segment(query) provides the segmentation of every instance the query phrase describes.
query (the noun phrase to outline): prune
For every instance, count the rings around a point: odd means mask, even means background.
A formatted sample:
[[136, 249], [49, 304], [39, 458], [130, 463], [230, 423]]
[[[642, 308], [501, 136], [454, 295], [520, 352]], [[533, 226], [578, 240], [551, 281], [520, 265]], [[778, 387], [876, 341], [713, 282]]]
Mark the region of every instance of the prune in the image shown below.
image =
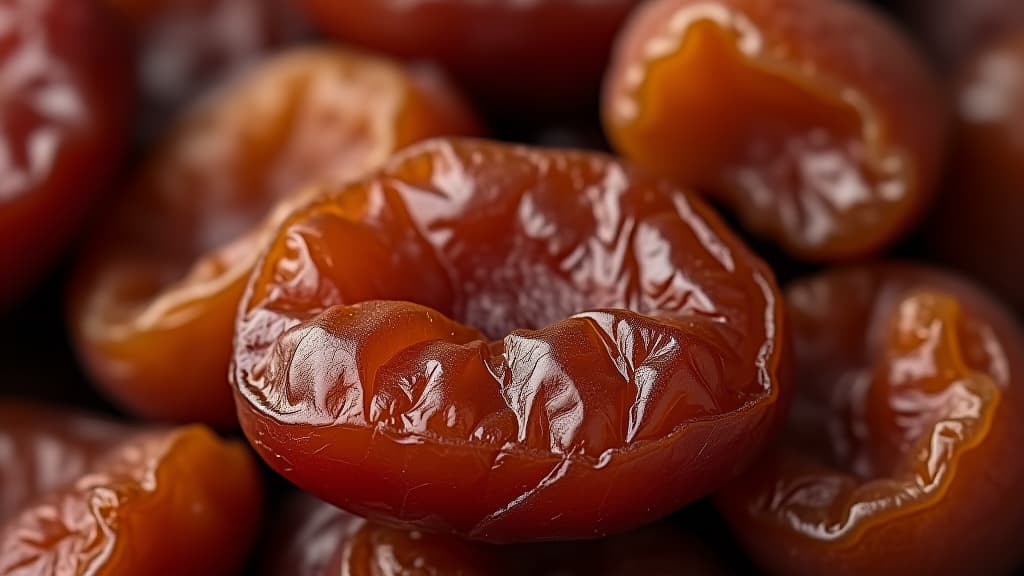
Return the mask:
[[1024, 211], [1024, 32], [988, 47], [968, 62], [960, 73], [955, 90], [958, 131], [947, 184], [929, 227], [929, 246], [934, 256], [972, 274], [1001, 296], [1019, 312], [1024, 313], [1024, 270], [1019, 248], [1024, 245], [1024, 227], [1020, 224]]
[[76, 343], [91, 374], [116, 401], [135, 413], [158, 419], [207, 422], [221, 426], [237, 425], [227, 380], [234, 315], [261, 241], [279, 216], [272, 214], [263, 226], [258, 225], [276, 201], [284, 203], [277, 213], [285, 215], [289, 195], [312, 179], [346, 180], [380, 164], [396, 149], [429, 136], [473, 132], [473, 121], [459, 100], [438, 77], [416, 76], [382, 59], [327, 48], [294, 51], [277, 57], [190, 110], [147, 161], [122, 202], [86, 254], [73, 290], [71, 317]]
[[797, 257], [818, 262], [868, 255], [889, 246], [913, 224], [931, 197], [944, 148], [946, 116], [933, 79], [919, 55], [899, 32], [867, 7], [843, 0], [658, 0], [642, 6], [626, 26], [606, 81], [603, 108], [604, 124], [614, 147], [628, 158], [654, 172], [709, 193], [731, 208], [750, 231], [773, 240]]
[[1024, 502], [1018, 496], [1024, 469], [1019, 453], [1024, 426], [1024, 335], [1003, 308], [970, 283], [931, 269], [897, 264], [836, 270], [796, 284], [785, 293], [792, 324], [797, 375], [793, 404], [785, 433], [774, 452], [716, 498], [725, 515], [754, 558], [775, 574], [994, 574], [1007, 572], [1023, 559], [1018, 537], [1024, 527]]
[[399, 152], [380, 172], [352, 185], [330, 188], [286, 220], [255, 269], [239, 312], [232, 376], [243, 430], [266, 462], [295, 484], [345, 509], [381, 522], [498, 542], [594, 537], [637, 527], [702, 496], [741, 470], [771, 431], [784, 404], [782, 313], [772, 274], [699, 199], [597, 153], [548, 151], [470, 140], [434, 140]]
[[283, 0], [103, 0], [123, 16], [134, 33], [138, 57], [138, 78], [145, 106], [144, 124], [147, 131], [152, 131], [165, 121], [169, 115], [195, 95], [214, 84], [218, 79], [228, 76], [266, 57], [274, 50], [303, 40], [308, 34], [307, 26], [290, 2]]
[[9, 302], [42, 275], [69, 242], [82, 219], [112, 178], [126, 140], [127, 118], [131, 114], [133, 97], [121, 35], [109, 16], [89, 0], [1, 0], [0, 5], [0, 125], [0, 269], [4, 278], [0, 285], [0, 306]]
[[502, 0], [482, 2], [475, 0], [351, 0], [341, 3], [330, 0], [300, 0], [314, 22], [344, 41], [403, 58], [435, 60], [440, 63], [482, 98], [508, 106], [527, 107], [574, 107], [596, 94], [618, 28], [639, 0], [537, 0], [529, 2]]
[[928, 49], [941, 63], [948, 65], [961, 63], [965, 57], [969, 57], [989, 42], [1013, 31], [1024, 29], [1024, 4], [1018, 0], [902, 0], [905, 15]]
[[128, 428], [106, 420], [61, 410], [49, 409], [30, 404], [0, 403], [0, 480], [0, 525], [27, 503], [42, 495], [72, 483], [94, 465], [103, 453], [128, 433]]
[[5, 501], [4, 516], [0, 516], [0, 574], [150, 574], [158, 566], [161, 574], [227, 574], [239, 569], [256, 534], [261, 513], [261, 490], [257, 468], [246, 447], [224, 442], [199, 426], [175, 429], [114, 432], [116, 426], [88, 417], [14, 405], [0, 407], [0, 439], [16, 452], [3, 457], [5, 492], [10, 485], [21, 502]]
[[638, 531], [597, 541], [506, 546], [496, 546], [466, 541], [450, 536], [429, 534], [386, 527], [354, 516], [307, 496], [302, 496], [289, 501], [281, 531], [274, 536], [274, 558], [263, 564], [267, 576], [325, 576], [329, 574], [372, 574], [380, 576], [408, 574], [446, 574], [500, 576], [616, 576], [688, 574], [695, 576], [727, 573], [719, 559], [693, 535], [665, 525], [654, 525]]

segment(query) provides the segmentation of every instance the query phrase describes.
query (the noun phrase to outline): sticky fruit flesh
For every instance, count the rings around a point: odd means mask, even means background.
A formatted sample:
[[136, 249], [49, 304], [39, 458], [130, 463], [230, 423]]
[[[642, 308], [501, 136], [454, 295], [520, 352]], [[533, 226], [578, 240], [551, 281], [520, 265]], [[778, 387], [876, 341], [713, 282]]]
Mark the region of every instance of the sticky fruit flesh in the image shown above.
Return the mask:
[[545, 151], [478, 141], [438, 140], [405, 150], [371, 178], [326, 192], [286, 220], [255, 270], [238, 319], [233, 374], [243, 429], [266, 462], [300, 487], [353, 512], [382, 522], [500, 542], [594, 537], [639, 526], [700, 497], [742, 468], [774, 425], [784, 403], [782, 320], [771, 274], [698, 199], [598, 154]]
[[[931, 195], [943, 147], [944, 110], [934, 100], [934, 81], [909, 43], [875, 14], [845, 1], [776, 0], [768, 3], [749, 0], [661, 0], [641, 8], [627, 26], [606, 82], [603, 106], [604, 125], [614, 147], [623, 155], [654, 172], [713, 195], [729, 207], [752, 232], [775, 241], [792, 254], [806, 260], [828, 261], [866, 255], [887, 247], [912, 224]], [[857, 38], [871, 38], [871, 45], [852, 39], [847, 30], [857, 29]]]
[[718, 501], [741, 540], [764, 567], [772, 571], [812, 574], [827, 567], [837, 572], [899, 574], [911, 569], [955, 573], [977, 569], [999, 573], [1020, 561], [1010, 542], [1024, 522], [1024, 506], [1007, 503], [1024, 473], [1013, 454], [1022, 429], [1015, 415], [1024, 405], [1018, 379], [1024, 370], [1024, 339], [1003, 310], [982, 292], [960, 280], [928, 269], [889, 265], [872, 268], [840, 269], [797, 284], [786, 292], [793, 325], [797, 378], [788, 426], [775, 452], [718, 496]]
[[114, 213], [86, 251], [72, 289], [71, 320], [76, 343], [90, 373], [111, 397], [133, 413], [160, 420], [205, 422], [223, 428], [237, 425], [227, 377], [234, 317], [248, 275], [267, 236], [295, 204], [300, 204], [303, 186], [319, 181], [346, 181], [376, 167], [398, 148], [432, 135], [475, 132], [475, 119], [442, 78], [417, 74], [388, 61], [331, 47], [285, 52], [215, 92], [183, 116], [146, 161]]
[[[148, 575], [155, 565], [168, 574], [221, 574], [239, 570], [257, 533], [263, 500], [257, 468], [246, 447], [222, 441], [205, 428], [197, 426], [176, 429], [120, 431], [116, 439], [104, 436], [113, 426], [88, 417], [45, 413], [33, 424], [0, 422], [0, 432], [31, 453], [22, 455], [17, 465], [42, 469], [48, 459], [58, 454], [70, 457], [60, 474], [30, 475], [25, 480], [32, 483], [14, 512], [0, 519], [0, 574], [51, 573]], [[67, 438], [70, 431], [87, 431], [86, 438]], [[7, 408], [25, 414], [24, 407], [19, 407]]]

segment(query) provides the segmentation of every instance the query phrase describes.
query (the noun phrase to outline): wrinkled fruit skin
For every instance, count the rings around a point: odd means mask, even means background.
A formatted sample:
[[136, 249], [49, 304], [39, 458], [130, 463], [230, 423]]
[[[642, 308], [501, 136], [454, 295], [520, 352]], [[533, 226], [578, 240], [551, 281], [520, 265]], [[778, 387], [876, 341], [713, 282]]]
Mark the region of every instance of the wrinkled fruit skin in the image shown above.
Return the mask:
[[143, 120], [147, 131], [165, 124], [169, 115], [220, 78], [226, 77], [286, 46], [303, 40], [309, 33], [305, 24], [289, 2], [280, 0], [101, 0], [122, 16], [133, 32], [138, 56], [137, 71], [146, 116]]
[[696, 537], [663, 524], [652, 525], [635, 532], [595, 541], [503, 546], [476, 543], [445, 535], [435, 535], [386, 527], [349, 514], [306, 495], [290, 499], [273, 541], [277, 543], [270, 560], [264, 563], [264, 576], [323, 576], [337, 574], [357, 576], [399, 576], [408, 574], [476, 576], [618, 576], [686, 574], [696, 576], [727, 575], [720, 559]]
[[6, 492], [0, 517], [0, 575], [52, 574], [147, 575], [158, 565], [162, 575], [213, 575], [233, 573], [240, 569], [259, 528], [262, 498], [258, 469], [245, 446], [223, 442], [203, 427], [140, 431], [124, 428], [91, 417], [17, 405], [0, 405], [0, 440], [16, 449], [17, 463], [4, 468], [4, 487], [13, 486], [18, 503]]
[[946, 116], [936, 85], [924, 62], [898, 30], [865, 6], [845, 0], [655, 0], [640, 8], [625, 26], [606, 80], [602, 106], [604, 126], [614, 147], [620, 154], [653, 172], [713, 195], [733, 211], [748, 230], [775, 242], [798, 259], [823, 262], [855, 258], [878, 252], [894, 243], [916, 220], [931, 198], [944, 152]]
[[935, 258], [967, 272], [997, 293], [1019, 313], [1024, 315], [1024, 268], [1020, 250], [1024, 243], [1024, 229], [1021, 225], [1021, 217], [1024, 213], [1024, 32], [985, 48], [967, 62], [959, 73], [954, 93], [958, 131], [947, 184], [929, 225], [929, 248]]
[[1018, 496], [1024, 477], [1024, 462], [1019, 458], [1024, 429], [1024, 336], [1007, 311], [970, 283], [932, 269], [893, 264], [836, 270], [795, 284], [787, 292], [797, 370], [793, 404], [785, 433], [776, 451], [716, 497], [720, 508], [752, 556], [773, 574], [1002, 574], [1020, 565], [1019, 536], [1024, 525], [1024, 502]]
[[504, 0], [482, 2], [475, 0], [351, 0], [341, 3], [331, 0], [300, 0], [301, 4], [316, 24], [343, 41], [402, 58], [432, 60], [441, 64], [479, 97], [502, 106], [572, 108], [596, 93], [617, 31], [638, 0], [540, 0], [528, 2]]
[[381, 172], [350, 186], [331, 189], [287, 219], [254, 272], [237, 320], [233, 377], [242, 429], [266, 462], [298, 486], [347, 510], [380, 522], [496, 542], [599, 537], [648, 523], [705, 494], [740, 471], [770, 433], [784, 406], [782, 314], [772, 274], [699, 199], [598, 154], [550, 151], [467, 140], [435, 140], [397, 154]]
[[96, 464], [105, 451], [130, 433], [130, 428], [98, 418], [33, 405], [7, 402], [0, 404], [0, 445], [5, 446], [0, 455], [0, 526], [28, 503], [43, 495], [70, 484]]
[[940, 63], [947, 66], [962, 64], [966, 58], [970, 58], [983, 46], [1009, 33], [1024, 28], [1024, 4], [1016, 0], [902, 0], [906, 18], [925, 46]]
[[418, 76], [387, 61], [326, 47], [284, 53], [220, 90], [188, 112], [150, 155], [115, 212], [88, 248], [72, 288], [70, 314], [75, 343], [90, 374], [118, 404], [146, 418], [184, 422], [201, 421], [221, 427], [237, 426], [227, 378], [235, 313], [247, 278], [263, 241], [288, 211], [303, 186], [312, 181], [345, 181], [379, 165], [399, 147], [434, 135], [474, 133], [476, 123], [459, 98], [439, 78]]
[[131, 84], [125, 70], [129, 68], [121, 36], [108, 15], [89, 0], [0, 0], [0, 16], [5, 24], [0, 34], [0, 140], [4, 151], [0, 158], [0, 309], [7, 305], [45, 272], [71, 239], [79, 224], [111, 179], [126, 140], [127, 123], [133, 113]]

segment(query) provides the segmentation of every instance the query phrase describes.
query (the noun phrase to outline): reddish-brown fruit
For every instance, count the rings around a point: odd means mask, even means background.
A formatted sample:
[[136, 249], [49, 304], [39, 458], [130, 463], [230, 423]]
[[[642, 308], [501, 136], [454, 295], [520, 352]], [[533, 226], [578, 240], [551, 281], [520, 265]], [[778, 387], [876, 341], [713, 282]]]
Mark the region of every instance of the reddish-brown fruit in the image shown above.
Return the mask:
[[[246, 446], [223, 442], [203, 427], [142, 431], [130, 430], [89, 417], [26, 406], [8, 405], [0, 407], [0, 439], [15, 449], [16, 462], [10, 462], [5, 452], [0, 460], [6, 494], [0, 513], [0, 575], [48, 574], [147, 575], [158, 567], [160, 574], [231, 574], [241, 567], [258, 530], [262, 504], [259, 472]], [[12, 494], [21, 501], [5, 500]]]
[[489, 100], [515, 106], [576, 107], [596, 96], [616, 32], [638, 0], [538, 0], [527, 2], [516, 0], [348, 0], [299, 0], [315, 23], [342, 40], [403, 58], [436, 60], [474, 91]]
[[33, 405], [7, 402], [0, 404], [0, 477], [0, 525], [26, 505], [40, 496], [69, 485], [92, 468], [104, 452], [131, 433], [129, 428], [107, 420], [76, 413]]
[[351, 186], [333, 188], [286, 220], [253, 273], [237, 324], [233, 377], [243, 429], [265, 461], [300, 487], [355, 513], [387, 523], [501, 542], [596, 537], [648, 523], [711, 491], [740, 470], [761, 446], [783, 411], [781, 306], [772, 274], [699, 199], [599, 154], [543, 150], [464, 140], [435, 140], [405, 150], [378, 173]]
[[498, 546], [471, 542], [446, 535], [435, 535], [386, 527], [354, 516], [303, 494], [289, 501], [272, 541], [275, 545], [269, 555], [272, 559], [263, 564], [265, 576], [324, 576], [338, 574], [357, 576], [395, 576], [411, 574], [475, 576], [619, 576], [687, 574], [693, 576], [723, 575], [727, 573], [720, 559], [694, 535], [663, 525], [653, 525], [637, 531], [596, 541], [508, 546]]
[[[207, 422], [219, 426], [235, 426], [234, 408], [227, 378], [235, 313], [247, 278], [264, 238], [287, 212], [298, 188], [314, 180], [345, 181], [378, 166], [398, 148], [434, 135], [474, 133], [474, 122], [461, 101], [436, 77], [418, 76], [385, 60], [333, 49], [314, 49], [285, 53], [209, 97], [186, 115], [146, 161], [134, 183], [87, 252], [72, 292], [71, 320], [76, 343], [89, 371], [114, 400], [136, 414], [163, 420]], [[276, 201], [281, 204], [265, 221]]]
[[0, 0], [0, 158], [0, 308], [42, 275], [72, 237], [84, 215], [111, 180], [125, 142], [128, 122], [133, 113], [127, 54], [118, 31], [106, 13], [90, 0]]
[[775, 241], [794, 256], [824, 262], [878, 252], [898, 239], [915, 221], [932, 196], [944, 147], [945, 109], [925, 64], [901, 33], [868, 8], [847, 0], [656, 0], [642, 7], [626, 26], [606, 81], [603, 105], [604, 124], [613, 145], [623, 155], [655, 173], [709, 193], [727, 205], [751, 231]]
[[716, 497], [728, 520], [754, 558], [771, 572], [781, 574], [1002, 574], [1018, 565], [1024, 555], [1017, 544], [1024, 525], [1024, 501], [1018, 497], [1024, 474], [1020, 450], [1024, 427], [1024, 335], [1008, 313], [978, 289], [960, 279], [929, 269], [897, 265], [840, 269], [794, 285], [787, 292], [798, 376], [788, 426], [776, 451]]
[[967, 272], [990, 287], [1020, 313], [1024, 313], [1024, 257], [1020, 254], [1024, 243], [1024, 64], [1024, 32], [980, 51], [961, 71], [954, 92], [957, 116], [957, 139], [952, 156], [947, 186], [929, 223], [929, 248], [934, 256]]

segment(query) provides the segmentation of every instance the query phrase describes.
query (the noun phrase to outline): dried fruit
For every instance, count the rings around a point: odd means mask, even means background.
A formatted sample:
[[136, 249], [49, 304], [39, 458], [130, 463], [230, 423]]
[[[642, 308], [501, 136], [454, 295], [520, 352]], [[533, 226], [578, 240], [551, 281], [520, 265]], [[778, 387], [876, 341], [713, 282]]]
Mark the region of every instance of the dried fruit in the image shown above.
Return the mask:
[[90, 0], [1, 0], [0, 5], [0, 119], [0, 270], [4, 271], [0, 287], [0, 308], [13, 299], [44, 273], [72, 238], [79, 224], [111, 180], [124, 144], [133, 104], [131, 85], [125, 69], [129, 68], [121, 36], [107, 13]]
[[741, 470], [771, 432], [783, 405], [781, 306], [771, 273], [700, 200], [599, 154], [548, 151], [476, 141], [435, 140], [405, 150], [377, 174], [345, 187], [332, 188], [285, 220], [254, 272], [237, 322], [233, 377], [243, 430], [262, 457], [283, 476], [317, 496], [372, 520], [498, 542], [594, 537], [638, 527], [704, 495]]
[[879, 266], [834, 270], [794, 285], [786, 291], [794, 337], [797, 378], [789, 422], [777, 450], [716, 498], [738, 536], [756, 560], [773, 573], [808, 574], [1007, 573], [1022, 560], [1017, 541], [1024, 524], [1024, 503], [1016, 496], [1024, 476], [1019, 448], [1024, 429], [1024, 335], [1003, 308], [969, 283], [933, 270], [902, 265]]
[[[113, 425], [87, 417], [10, 404], [0, 409], [0, 414], [16, 418], [0, 420], [0, 438], [18, 449], [13, 493], [26, 498], [12, 514], [7, 501], [0, 520], [0, 574], [150, 574], [158, 566], [161, 574], [226, 574], [239, 570], [258, 529], [262, 503], [259, 473], [246, 447], [222, 441], [200, 426], [166, 430], [135, 431], [112, 438]], [[5, 472], [5, 491], [12, 471]], [[85, 437], [70, 436], [84, 431]]]
[[753, 233], [769, 238], [802, 260], [829, 261], [867, 255], [888, 247], [913, 224], [933, 195], [944, 149], [945, 110], [934, 81], [922, 60], [902, 34], [865, 6], [845, 0], [657, 0], [643, 6], [626, 26], [606, 81], [603, 107], [604, 125], [614, 147], [627, 158], [654, 172], [708, 193], [725, 203]]
[[235, 426], [236, 418], [227, 379], [234, 316], [248, 275], [265, 236], [297, 200], [289, 196], [311, 181], [345, 181], [379, 165], [396, 149], [431, 135], [474, 132], [475, 122], [456, 95], [438, 78], [418, 76], [388, 61], [341, 50], [325, 48], [294, 51], [279, 56], [209, 98], [188, 113], [149, 158], [119, 206], [90, 247], [80, 267], [72, 295], [71, 316], [76, 343], [91, 375], [120, 405], [149, 418]]

